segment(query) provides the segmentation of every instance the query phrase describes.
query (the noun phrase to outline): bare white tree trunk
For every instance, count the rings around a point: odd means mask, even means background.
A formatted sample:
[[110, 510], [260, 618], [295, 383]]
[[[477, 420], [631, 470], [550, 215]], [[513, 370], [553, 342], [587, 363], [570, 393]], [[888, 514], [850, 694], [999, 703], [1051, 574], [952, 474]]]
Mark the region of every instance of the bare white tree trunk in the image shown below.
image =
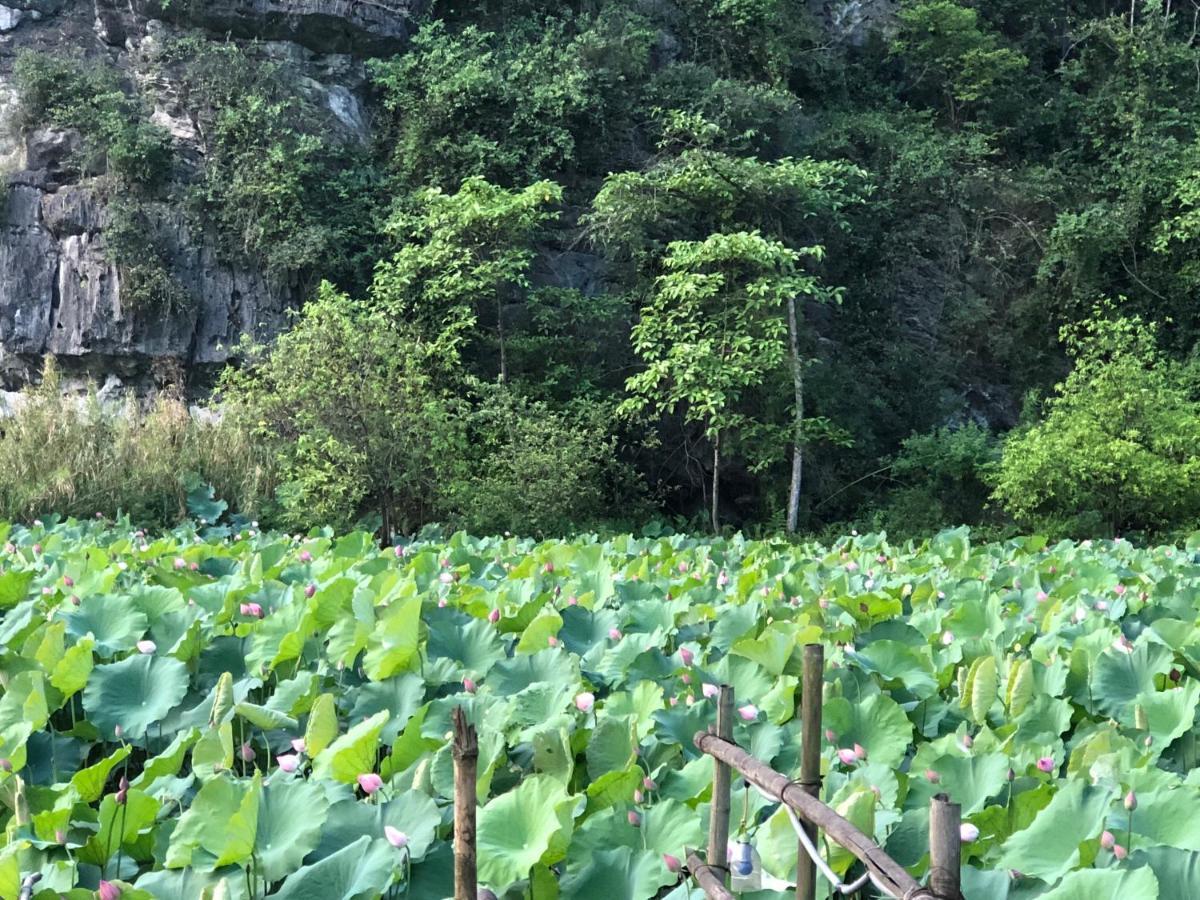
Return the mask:
[[789, 359], [792, 372], [794, 392], [794, 402], [793, 439], [791, 477], [787, 508], [786, 530], [790, 534], [797, 532], [800, 499], [802, 486], [804, 455], [803, 425], [804, 403], [803, 365], [800, 357], [797, 304], [795, 297], [788, 299]]
[[719, 533], [720, 529], [719, 508], [720, 464], [720, 433], [718, 430], [713, 439], [713, 467], [711, 489], [711, 522], [714, 533]]

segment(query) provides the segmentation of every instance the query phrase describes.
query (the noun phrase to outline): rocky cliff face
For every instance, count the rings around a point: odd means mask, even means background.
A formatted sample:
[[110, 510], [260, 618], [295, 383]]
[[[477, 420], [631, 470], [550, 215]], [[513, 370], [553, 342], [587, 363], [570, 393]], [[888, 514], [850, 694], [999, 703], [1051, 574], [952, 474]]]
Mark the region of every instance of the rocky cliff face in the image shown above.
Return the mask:
[[289, 61], [307, 90], [327, 106], [331, 121], [353, 138], [365, 138], [367, 125], [360, 96], [364, 80], [360, 55], [387, 53], [403, 47], [423, 0], [0, 0], [0, 387], [11, 389], [34, 377], [45, 354], [56, 354], [65, 373], [104, 379], [115, 374], [134, 387], [147, 386], [158, 360], [178, 359], [199, 383], [225, 360], [244, 333], [263, 340], [279, 332], [302, 293], [299, 286], [222, 255], [213, 236], [197, 229], [182, 210], [163, 205], [150, 222], [171, 274], [192, 300], [185, 308], [142, 310], [131, 303], [120, 272], [106, 252], [105, 232], [110, 223], [111, 188], [102, 177], [80, 177], [69, 164], [80, 137], [72, 132], [18, 129], [11, 67], [23, 48], [104, 58], [147, 95], [153, 105], [152, 121], [168, 129], [181, 160], [202, 157], [195, 117], [168, 73], [147, 66], [148, 49], [173, 35], [197, 28], [217, 39], [253, 39], [258, 52]]

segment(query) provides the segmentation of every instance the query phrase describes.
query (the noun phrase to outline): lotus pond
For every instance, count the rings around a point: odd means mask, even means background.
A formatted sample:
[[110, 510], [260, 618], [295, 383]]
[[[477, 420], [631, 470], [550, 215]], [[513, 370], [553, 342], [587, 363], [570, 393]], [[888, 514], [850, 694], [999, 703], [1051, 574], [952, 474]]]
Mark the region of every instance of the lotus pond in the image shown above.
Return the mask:
[[[825, 643], [824, 797], [919, 875], [924, 871], [928, 798], [943, 790], [963, 805], [967, 898], [1174, 900], [1200, 895], [1200, 783], [1194, 715], [1200, 694], [1200, 564], [1189, 547], [1136, 548], [1124, 542], [1047, 544], [1039, 538], [973, 547], [965, 531], [943, 533], [920, 547], [895, 547], [879, 536], [850, 536], [830, 546], [675, 537], [549, 542], [465, 538], [380, 550], [369, 535], [285, 537], [229, 527], [190, 526], [156, 537], [103, 521], [1, 528], [0, 797], [7, 824], [0, 859], [0, 897], [16, 898], [21, 877], [42, 873], [35, 896], [158, 898], [444, 898], [452, 892], [450, 711], [461, 706], [479, 731], [479, 878], [502, 898], [690, 898], [673, 861], [704, 842], [712, 768], [690, 739], [714, 719], [713, 684], [732, 683], [739, 702], [735, 739], [784, 773], [798, 768], [798, 678], [803, 644]], [[747, 897], [783, 897], [797, 842], [784, 811], [735, 784], [733, 830], [757, 852]], [[834, 869], [851, 872], [851, 857], [830, 848]]]

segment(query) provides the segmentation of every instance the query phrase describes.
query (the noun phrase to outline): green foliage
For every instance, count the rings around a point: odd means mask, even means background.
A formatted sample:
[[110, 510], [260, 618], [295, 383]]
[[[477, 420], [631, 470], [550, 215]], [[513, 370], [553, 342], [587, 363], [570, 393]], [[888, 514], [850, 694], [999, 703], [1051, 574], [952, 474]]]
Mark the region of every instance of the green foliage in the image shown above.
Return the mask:
[[172, 162], [170, 139], [165, 131], [147, 120], [138, 98], [129, 95], [121, 85], [117, 71], [101, 62], [23, 51], [17, 56], [13, 71], [21, 103], [21, 122], [26, 129], [42, 126], [77, 130], [84, 140], [83, 154], [75, 163], [82, 172], [107, 172], [128, 188], [152, 189], [160, 186], [170, 173]]
[[646, 78], [653, 33], [640, 17], [611, 6], [593, 18], [530, 18], [508, 23], [502, 32], [489, 32], [472, 25], [455, 32], [436, 21], [421, 29], [406, 52], [390, 60], [373, 62], [370, 71], [392, 121], [389, 148], [393, 167], [405, 184], [454, 190], [469, 177], [480, 177], [507, 186], [526, 184], [553, 173], [561, 175], [578, 170], [593, 171], [604, 165], [617, 141], [624, 136], [630, 103], [629, 86]]
[[136, 522], [156, 527], [173, 524], [188, 515], [187, 500], [190, 487], [197, 480], [208, 483], [243, 512], [252, 513], [269, 490], [272, 469], [255, 441], [244, 431], [226, 422], [207, 422], [193, 418], [184, 404], [165, 394], [144, 414], [134, 403], [121, 404], [103, 403], [96, 395], [68, 396], [56, 366], [48, 359], [40, 386], [22, 394], [0, 435], [0, 516], [27, 520], [39, 515], [73, 515], [85, 518], [100, 512], [110, 516], [122, 512]]
[[384, 312], [346, 297], [326, 282], [290, 331], [242, 371], [227, 371], [220, 393], [229, 416], [277, 453], [282, 521], [293, 527], [306, 527], [317, 521], [347, 529], [366, 515], [377, 514], [386, 533], [410, 533], [433, 518], [439, 507], [439, 490], [465, 450], [451, 400], [444, 398], [427, 374], [446, 364], [448, 341], [428, 338], [413, 326], [392, 322]]
[[1098, 315], [1063, 334], [1075, 366], [1047, 403], [1044, 420], [1011, 434], [1005, 442], [995, 493], [997, 499], [1020, 523], [1071, 533], [1100, 527], [1112, 533], [1188, 527], [1200, 517], [1200, 403], [1188, 372], [1157, 349], [1155, 329], [1136, 317], [1104, 317]]

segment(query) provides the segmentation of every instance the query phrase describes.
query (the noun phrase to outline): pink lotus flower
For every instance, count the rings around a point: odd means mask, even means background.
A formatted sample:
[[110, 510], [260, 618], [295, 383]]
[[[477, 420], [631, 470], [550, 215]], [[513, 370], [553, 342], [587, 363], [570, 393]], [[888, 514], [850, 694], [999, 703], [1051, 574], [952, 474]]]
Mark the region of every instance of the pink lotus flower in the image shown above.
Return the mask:
[[35, 554], [40, 555], [42, 551], [42, 545], [39, 543], [35, 543], [32, 549]]
[[257, 603], [244, 603], [240, 605], [240, 611], [243, 616], [257, 618], [263, 618], [263, 611], [261, 605]]
[[1123, 802], [1124, 808], [1131, 812], [1137, 809], [1138, 803], [1137, 798], [1134, 791], [1130, 790], [1126, 795]]
[[941, 641], [943, 645], [948, 646], [952, 644], [954, 640], [954, 636], [952, 632], [947, 630], [942, 633], [941, 637]]
[[396, 546], [394, 549], [394, 554], [396, 558], [403, 558], [405, 555], [405, 548], [402, 546]]
[[74, 586], [74, 581], [69, 575], [64, 575], [62, 580], [64, 585], [69, 588]]
[[408, 846], [410, 838], [407, 834], [389, 825], [384, 828], [385, 837], [392, 846], [398, 849], [403, 849]]
[[972, 843], [978, 839], [980, 835], [978, 827], [968, 822], [960, 824], [960, 838], [963, 843]]
[[1, 770], [7, 773], [11, 773], [14, 767], [10, 759], [6, 758], [0, 758], [0, 770]]
[[123, 734], [123, 728], [120, 724], [114, 725], [114, 734], [116, 738], [120, 739]]
[[277, 756], [277, 764], [281, 770], [288, 773], [292, 773], [296, 771], [299, 765], [299, 757], [294, 754], [285, 754]]
[[120, 887], [106, 880], [101, 880], [98, 888], [97, 895], [100, 900], [117, 900], [120, 896], [122, 892]]
[[1126, 592], [1127, 588], [1123, 584], [1119, 584], [1113, 589], [1117, 596], [1122, 596]]
[[657, 790], [658, 787], [656, 782], [648, 776], [643, 778], [643, 788], [648, 791], [652, 791]]
[[694, 653], [689, 649], [685, 647], [680, 649], [680, 654], [684, 667], [691, 667], [694, 660]]
[[644, 800], [644, 795], [642, 789], [635, 789], [633, 793], [633, 799], [634, 803], [641, 804]]
[[973, 738], [968, 734], [964, 734], [961, 741], [963, 748], [970, 750], [973, 746]]
[[719, 695], [720, 691], [719, 686], [711, 683], [704, 683], [702, 686], [702, 693], [705, 698], [713, 698]]
[[16, 546], [10, 542], [6, 542], [4, 546], [5, 553], [11, 554], [16, 552]]
[[729, 584], [729, 577], [725, 571], [721, 570], [717, 579], [717, 587], [723, 588]]
[[1100, 838], [1100, 846], [1104, 849], [1109, 851], [1113, 850], [1115, 843], [1115, 837], [1110, 831], [1104, 830]]
[[690, 685], [692, 681], [691, 675], [687, 673], [683, 673], [680, 677], [682, 683], [686, 685]]
[[665, 852], [662, 857], [665, 865], [672, 874], [678, 874], [682, 868], [682, 864], [678, 858]]
[[622, 638], [622, 634], [620, 630], [614, 627], [609, 630], [608, 635], [610, 639], [614, 641], [618, 641]]
[[304, 550], [300, 552], [298, 557], [300, 562], [307, 564], [311, 562], [313, 558], [311, 554], [308, 550]]
[[55, 834], [55, 842], [59, 844], [65, 844], [67, 841], [67, 835], [65, 831], [61, 829], [56, 829]]
[[858, 762], [858, 758], [852, 749], [842, 748], [837, 751], [837, 755], [840, 761], [843, 765], [850, 766], [854, 765]]
[[1134, 651], [1134, 646], [1125, 635], [1121, 634], [1113, 643], [1112, 646], [1114, 650], [1128, 654], [1132, 654]]
[[500, 611], [498, 608], [494, 608], [489, 612], [488, 617], [489, 622], [494, 624], [499, 622], [500, 618]]
[[668, 700], [669, 705], [673, 707], [677, 705], [679, 699], [675, 696], [670, 696]]
[[575, 704], [578, 710], [586, 714], [592, 711], [595, 703], [595, 695], [590, 692], [582, 692], [575, 697]]
[[448, 604], [446, 598], [440, 598], [438, 601], [438, 608], [446, 608]]
[[312, 598], [315, 594], [317, 589], [315, 584], [309, 583], [304, 590], [304, 594], [306, 598]]
[[199, 564], [195, 562], [189, 563], [189, 571], [195, 572], [199, 571]]
[[556, 636], [550, 635], [547, 639], [549, 647], [553, 648], [558, 646], [558, 640]]
[[383, 780], [377, 773], [365, 773], [357, 776], [357, 782], [359, 786], [364, 792], [368, 796], [372, 795], [380, 789], [383, 785]]
[[867, 752], [859, 743], [855, 743], [853, 747], [853, 751], [856, 758], [860, 760], [865, 760], [867, 757]]
[[176, 557], [173, 562], [174, 568], [178, 570], [186, 568], [187, 563], [186, 560], [181, 557]]
[[257, 755], [249, 742], [244, 742], [240, 748], [240, 758], [246, 762], [253, 762]]
[[1050, 596], [1044, 591], [1037, 591], [1036, 598], [1037, 602], [1042, 603], [1046, 602]]
[[289, 742], [292, 748], [296, 753], [304, 753], [306, 750], [306, 740], [302, 737], [293, 739]]
[[827, 741], [831, 743], [836, 743], [837, 737], [836, 733], [831, 729], [825, 729], [824, 736]]
[[156, 653], [157, 647], [156, 643], [153, 640], [145, 639], [137, 642], [137, 648], [140, 653], [148, 655]]
[[934, 784], [940, 783], [941, 779], [940, 774], [930, 768], [924, 771], [924, 776], [929, 783]]
[[463, 688], [467, 693], [474, 694], [477, 689], [476, 683], [469, 677], [464, 677], [462, 681]]
[[544, 574], [552, 574], [555, 570], [553, 563], [550, 561], [548, 561], [543, 565], [542, 570]]
[[639, 827], [641, 823], [641, 819], [637, 812], [633, 810], [628, 810], [627, 819], [630, 825], [634, 827]]
[[738, 712], [741, 718], [745, 721], [755, 721], [758, 716], [758, 708], [752, 704], [748, 704], [738, 708]]
[[1124, 846], [1119, 844], [1114, 844], [1112, 851], [1115, 858], [1120, 861], [1126, 859], [1128, 852]]

